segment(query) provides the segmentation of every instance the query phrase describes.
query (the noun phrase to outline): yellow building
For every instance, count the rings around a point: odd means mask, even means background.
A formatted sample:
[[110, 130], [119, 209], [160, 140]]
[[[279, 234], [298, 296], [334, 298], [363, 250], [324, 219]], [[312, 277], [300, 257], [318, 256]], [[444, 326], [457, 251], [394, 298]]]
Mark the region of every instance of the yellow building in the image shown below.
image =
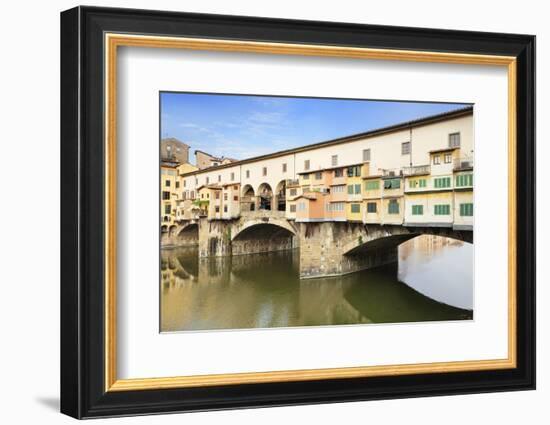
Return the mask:
[[368, 176], [363, 177], [363, 221], [366, 223], [380, 223], [382, 214], [382, 202], [381, 202], [383, 182], [380, 176]]
[[362, 187], [363, 183], [362, 178], [362, 164], [355, 164], [346, 168], [346, 191], [347, 195], [346, 218], [349, 221], [362, 221], [363, 218], [362, 213]]
[[381, 224], [390, 224], [399, 225], [403, 223], [404, 211], [404, 190], [403, 186], [404, 180], [398, 173], [392, 172], [388, 172], [381, 180], [381, 189], [382, 193], [381, 204], [381, 211], [380, 216], [381, 220]]
[[180, 180], [177, 169], [177, 163], [167, 162], [161, 162], [161, 174], [160, 185], [161, 197], [160, 206], [161, 228], [164, 231], [168, 231], [171, 226], [175, 224], [176, 216], [176, 210], [178, 197], [178, 193], [180, 189]]

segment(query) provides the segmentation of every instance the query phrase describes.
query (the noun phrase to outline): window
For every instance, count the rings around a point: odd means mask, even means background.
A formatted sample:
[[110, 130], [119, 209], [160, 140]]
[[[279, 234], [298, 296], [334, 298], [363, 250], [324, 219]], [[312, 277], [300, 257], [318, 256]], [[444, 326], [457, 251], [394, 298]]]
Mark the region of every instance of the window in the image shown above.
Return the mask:
[[473, 186], [473, 175], [471, 174], [463, 174], [461, 175], [457, 175], [456, 178], [456, 186], [458, 187], [462, 187]]
[[230, 177], [231, 175], [231, 181], [234, 181], [235, 179], [235, 173], [233, 172], [232, 171]]
[[291, 190], [290, 188], [290, 196], [296, 196], [297, 194], [297, 190], [296, 188], [292, 188]]
[[180, 185], [179, 181], [176, 181], [175, 183], [175, 187], [177, 190], [180, 186]]
[[310, 168], [310, 160], [305, 160], [304, 163], [304, 168], [305, 170], [309, 170]]
[[209, 177], [206, 177], [206, 183], [208, 186], [209, 182]]
[[354, 191], [353, 185], [348, 185], [347, 188], [347, 193], [350, 195], [354, 194], [353, 193], [353, 189]]
[[162, 199], [165, 200], [169, 200], [170, 198], [170, 192], [168, 191], [163, 191], [162, 194]]
[[426, 179], [412, 179], [410, 180], [409, 181], [409, 188], [416, 188], [420, 187], [421, 188], [425, 188], [426, 186]]
[[171, 214], [171, 204], [165, 204], [165, 214]]
[[306, 210], [306, 206], [305, 202], [300, 202], [298, 205], [298, 211], [304, 211]]
[[218, 182], [221, 182], [221, 175], [218, 175]]
[[473, 216], [473, 203], [461, 203], [460, 206], [460, 216]]
[[246, 178], [250, 178], [250, 170], [246, 170]]
[[393, 199], [389, 201], [388, 206], [388, 214], [399, 214], [399, 204], [397, 200], [395, 199]]
[[262, 175], [265, 176], [267, 175], [267, 167], [263, 167], [262, 170]]
[[452, 155], [450, 153], [446, 153], [444, 156], [444, 163], [446, 163], [447, 164], [452, 162]]
[[400, 187], [400, 183], [401, 179], [400, 178], [396, 178], [394, 179], [388, 179], [384, 180], [384, 189], [399, 189]]
[[240, 186], [234, 185], [233, 188], [234, 191], [238, 191], [239, 187]]
[[333, 166], [337, 166], [338, 162], [338, 155], [332, 155], [331, 160], [331, 165]]
[[377, 204], [374, 202], [368, 202], [367, 205], [367, 213], [376, 213], [377, 211]]
[[361, 166], [352, 166], [347, 168], [347, 176], [350, 177], [360, 177], [361, 175]]
[[195, 185], [198, 185], [198, 178], [195, 178]]
[[227, 213], [228, 212], [228, 208], [226, 204], [224, 207], [224, 212]]
[[336, 169], [334, 172], [334, 177], [336, 177], [334, 178], [343, 177], [343, 169]]
[[351, 209], [351, 213], [360, 213], [360, 204], [356, 203], [353, 203], [350, 205]]
[[356, 195], [361, 193], [361, 184], [355, 184], [354, 187], [354, 192]]
[[296, 206], [295, 204], [291, 204], [290, 207], [290, 211], [291, 213], [295, 213], [296, 211]]
[[215, 206], [215, 212], [218, 213], [220, 212], [220, 207], [219, 206]]
[[226, 193], [224, 193], [224, 196], [223, 198], [226, 202], [228, 199], [228, 194]]
[[331, 189], [333, 193], [343, 193], [344, 191], [345, 185], [337, 185], [332, 187]]
[[434, 181], [434, 187], [437, 188], [449, 188], [451, 185], [451, 178], [449, 177], [444, 177], [442, 178], [435, 178]]
[[315, 175], [315, 179], [317, 180], [321, 180], [322, 178], [322, 173], [320, 172], [316, 172]]
[[215, 199], [219, 199], [220, 198], [220, 194], [217, 190], [215, 193]]
[[165, 182], [165, 186], [168, 187], [172, 186], [171, 185], [170, 182], [171, 184], [170, 180], [166, 180]]
[[183, 183], [183, 187], [186, 187], [186, 180], [184, 180]]
[[438, 165], [442, 162], [441, 161], [440, 155], [434, 155], [433, 158], [433, 163], [434, 165]]
[[423, 205], [412, 205], [412, 215], [423, 215]]
[[379, 180], [370, 180], [365, 182], [365, 190], [378, 190], [380, 186], [379, 183], [380, 183]]
[[195, 192], [193, 191], [191, 191], [191, 199], [194, 199], [195, 195]]
[[405, 155], [410, 154], [411, 150], [411, 143], [409, 142], [403, 142], [401, 146], [402, 150], [401, 148], [402, 155]]
[[233, 200], [235, 201], [239, 201], [237, 200], [239, 199], [237, 195], [235, 195], [234, 197], [233, 195]]
[[434, 205], [434, 214], [437, 215], [450, 215], [450, 205], [446, 204], [442, 204], [440, 205]]
[[363, 162], [366, 162], [371, 160], [371, 150], [369, 149], [364, 149], [363, 152]]
[[288, 164], [284, 163], [282, 165], [282, 172], [285, 173], [287, 172], [287, 165]]
[[449, 134], [449, 147], [452, 148], [456, 148], [460, 147], [460, 133], [451, 133], [453, 134]]
[[309, 178], [309, 174], [303, 174], [303, 178], [304, 180], [308, 180]]
[[345, 203], [343, 202], [333, 202], [335, 203], [330, 203], [328, 207], [328, 210], [332, 212], [344, 212]]

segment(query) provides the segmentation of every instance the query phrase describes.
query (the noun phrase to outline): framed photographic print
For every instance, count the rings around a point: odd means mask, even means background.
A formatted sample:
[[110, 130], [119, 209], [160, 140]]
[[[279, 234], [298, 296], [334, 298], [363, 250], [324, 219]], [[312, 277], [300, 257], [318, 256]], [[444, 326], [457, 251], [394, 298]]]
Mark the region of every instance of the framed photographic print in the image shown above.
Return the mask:
[[78, 418], [530, 389], [535, 387], [535, 267], [534, 36], [120, 9], [79, 7], [61, 13], [61, 166], [62, 215], [61, 348], [61, 411]]

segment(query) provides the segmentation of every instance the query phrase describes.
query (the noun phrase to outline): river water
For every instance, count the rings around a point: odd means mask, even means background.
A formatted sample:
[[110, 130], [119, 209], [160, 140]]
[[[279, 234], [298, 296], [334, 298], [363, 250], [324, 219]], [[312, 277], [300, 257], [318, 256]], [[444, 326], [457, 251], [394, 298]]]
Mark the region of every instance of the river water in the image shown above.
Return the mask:
[[305, 326], [457, 320], [467, 320], [473, 318], [473, 245], [435, 236], [421, 236], [400, 245], [398, 263], [337, 277], [300, 280], [298, 276], [299, 252], [295, 250], [217, 258], [199, 259], [197, 248], [161, 249], [161, 332], [199, 330], [258, 328]]

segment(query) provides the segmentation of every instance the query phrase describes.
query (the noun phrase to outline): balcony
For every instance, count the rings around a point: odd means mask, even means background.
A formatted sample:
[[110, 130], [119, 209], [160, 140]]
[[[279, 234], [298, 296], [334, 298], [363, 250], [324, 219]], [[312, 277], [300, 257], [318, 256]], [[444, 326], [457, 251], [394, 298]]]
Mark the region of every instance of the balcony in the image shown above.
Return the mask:
[[383, 169], [382, 172], [383, 177], [400, 177], [403, 175], [403, 171], [398, 169]]
[[457, 158], [454, 160], [453, 169], [454, 171], [469, 170], [473, 169], [474, 162], [473, 158], [469, 157], [465, 158]]
[[404, 176], [408, 176], [425, 175], [430, 174], [431, 169], [430, 165], [420, 165], [422, 166], [417, 166], [403, 167], [401, 171], [402, 175]]

